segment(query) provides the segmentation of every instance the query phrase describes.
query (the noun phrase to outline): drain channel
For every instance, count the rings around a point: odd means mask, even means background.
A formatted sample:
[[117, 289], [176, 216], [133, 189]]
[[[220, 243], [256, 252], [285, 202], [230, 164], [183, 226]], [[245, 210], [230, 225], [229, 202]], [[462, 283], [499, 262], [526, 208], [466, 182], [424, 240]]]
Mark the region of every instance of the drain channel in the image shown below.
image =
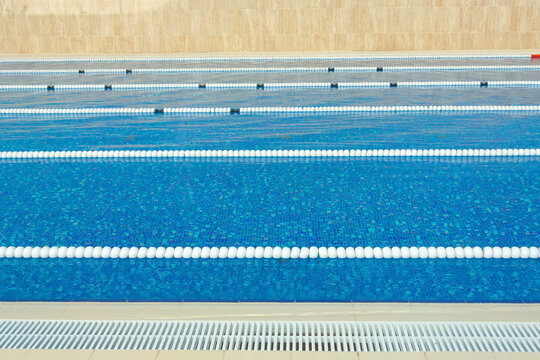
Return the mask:
[[381, 322], [253, 321], [151, 321], [43, 320], [2, 320], [0, 324], [0, 349], [105, 349], [134, 350], [256, 350], [279, 351], [328, 351], [383, 352], [434, 351], [511, 352], [540, 352], [540, 323], [493, 322]]

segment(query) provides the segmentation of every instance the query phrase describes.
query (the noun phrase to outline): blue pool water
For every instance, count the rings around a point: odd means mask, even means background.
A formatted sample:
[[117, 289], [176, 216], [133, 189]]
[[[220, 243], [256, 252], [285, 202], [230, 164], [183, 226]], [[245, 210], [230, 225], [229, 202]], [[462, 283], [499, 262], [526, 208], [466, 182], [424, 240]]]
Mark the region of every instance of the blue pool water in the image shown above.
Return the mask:
[[[510, 246], [540, 246], [540, 156], [518, 157], [302, 158], [98, 159], [0, 159], [0, 246], [319, 246]], [[0, 300], [219, 301], [339, 301], [540, 302], [540, 272], [537, 259], [78, 259], [1, 259], [0, 264]], [[67, 115], [0, 115], [0, 151], [57, 150], [190, 149], [389, 149], [442, 148], [465, 149], [539, 148], [540, 112], [457, 113], [218, 115], [83, 116]], [[412, 105], [421, 104], [452, 105], [540, 105], [540, 88], [440, 88], [422, 89], [388, 88], [384, 89], [180, 90], [138, 91], [0, 91], [0, 108], [224, 106]], [[374, 73], [310, 73], [138, 75], [0, 75], [0, 84], [148, 83], [175, 82], [427, 81], [446, 80], [540, 80], [540, 72], [474, 72]], [[334, 66], [415, 65], [529, 65], [529, 60], [476, 60], [333, 62]], [[263, 66], [327, 66], [327, 62], [258, 62], [225, 63], [130, 63], [128, 67]], [[0, 64], [0, 68], [126, 68], [127, 64], [61, 63]]]

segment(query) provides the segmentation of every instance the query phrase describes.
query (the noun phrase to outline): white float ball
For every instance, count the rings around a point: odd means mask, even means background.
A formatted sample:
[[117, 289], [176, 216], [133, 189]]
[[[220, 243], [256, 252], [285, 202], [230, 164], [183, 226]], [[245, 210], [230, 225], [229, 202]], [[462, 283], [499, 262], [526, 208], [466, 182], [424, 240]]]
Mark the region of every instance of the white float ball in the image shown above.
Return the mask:
[[428, 258], [429, 256], [428, 249], [425, 247], [420, 247], [419, 250], [419, 257], [422, 258]]
[[437, 258], [447, 258], [447, 253], [445, 248], [443, 247], [438, 247], [436, 248]]
[[446, 250], [446, 257], [452, 259], [456, 257], [456, 255], [455, 248], [451, 247], [447, 247]]
[[129, 255], [130, 249], [127, 247], [122, 247], [120, 250], [119, 254], [119, 258], [120, 258], [124, 259], [129, 257]]
[[472, 259], [470, 258], [474, 258], [474, 254], [473, 250], [470, 246], [466, 246], [464, 249], [465, 258]]
[[312, 246], [311, 248], [310, 246], [309, 253], [309, 258], [317, 258], [318, 256], [318, 251], [317, 247]]
[[103, 248], [99, 246], [93, 248], [92, 255], [93, 258], [101, 258], [102, 256], [102, 254]]
[[246, 248], [246, 258], [254, 258], [255, 256], [255, 248], [250, 246]]
[[529, 258], [533, 259], [537, 259], [539, 256], [539, 251], [538, 247], [530, 247], [529, 250]]
[[105, 258], [110, 258], [112, 249], [108, 246], [104, 246], [101, 252], [101, 257], [107, 259]]
[[156, 254], [156, 248], [154, 247], [150, 247], [146, 249], [148, 250], [147, 251], [145, 255], [146, 258], [155, 258]]
[[246, 257], [246, 248], [242, 246], [238, 247], [236, 257], [242, 259]]
[[219, 257], [220, 253], [220, 249], [216, 247], [212, 247], [210, 250], [210, 258], [215, 259]]
[[493, 258], [501, 258], [502, 256], [502, 248], [500, 247], [493, 247]]
[[260, 246], [255, 248], [255, 258], [263, 258], [264, 256], [264, 248]]
[[404, 247], [406, 246], [402, 247], [401, 246], [400, 251], [401, 257], [407, 259], [411, 257], [410, 251], [409, 247]]
[[33, 247], [31, 251], [31, 257], [34, 258], [40, 258], [41, 248], [42, 247]]
[[410, 257], [413, 258], [419, 258], [420, 256], [420, 252], [418, 248], [414, 246], [409, 249], [410, 253]]
[[191, 254], [193, 251], [193, 249], [191, 247], [187, 246], [182, 250], [182, 258], [185, 259], [189, 259], [191, 258]]
[[[43, 247], [42, 247], [40, 252], [39, 255], [40, 258], [49, 258], [50, 248], [51, 247], [45, 246]], [[0, 257], [2, 257], [1, 255]]]
[[287, 259], [291, 257], [291, 249], [288, 247], [284, 247], [281, 251], [281, 256], [283, 259]]
[[482, 249], [483, 253], [483, 257], [486, 258], [493, 258], [493, 249], [491, 247], [487, 246]]
[[382, 249], [382, 253], [383, 257], [387, 259], [392, 258], [392, 252], [391, 248], [387, 247], [383, 247]]
[[267, 259], [272, 258], [273, 254], [273, 248], [269, 246], [267, 246], [264, 248], [263, 257]]
[[142, 248], [138, 248], [136, 255], [137, 258], [146, 258], [147, 253], [148, 249], [145, 247], [140, 247]]
[[484, 256], [482, 248], [478, 246], [476, 246], [472, 249], [473, 251], [474, 258], [483, 258]]
[[296, 247], [294, 247], [291, 249], [291, 253], [290, 257], [295, 259], [300, 257], [300, 248]]
[[338, 247], [336, 250], [336, 254], [337, 258], [344, 259], [342, 258], [347, 258], [347, 254], [345, 248], [341, 247]]
[[206, 259], [210, 257], [211, 249], [210, 247], [206, 247], [206, 246], [201, 249], [201, 258]]
[[118, 247], [114, 247], [111, 249], [110, 258], [120, 258], [121, 252], [122, 249]]
[[20, 246], [19, 246], [15, 248], [14, 253], [14, 257], [18, 258], [22, 258], [23, 256], [24, 251], [24, 247]]
[[438, 257], [438, 255], [437, 248], [436, 248], [432, 246], [430, 247], [428, 247], [428, 257], [433, 259]]
[[138, 253], [139, 249], [136, 247], [131, 247], [130, 249], [129, 247], [128, 257], [134, 259], [132, 258], [137, 258]]
[[300, 255], [298, 256], [302, 259], [305, 259], [309, 257], [310, 249], [306, 247], [302, 247], [300, 251]]
[[365, 247], [364, 250], [364, 257], [367, 258], [373, 258], [374, 254], [373, 248], [371, 247]]
[[58, 258], [63, 258], [67, 257], [68, 248], [66, 246], [62, 246], [58, 248]]
[[511, 248], [511, 257], [514, 258], [520, 258], [521, 254], [521, 253], [519, 248], [514, 246], [514, 247]]
[[6, 248], [6, 250], [5, 257], [10, 258], [14, 257], [15, 248], [14, 246], [10, 246]]
[[237, 248], [235, 247], [231, 247], [228, 249], [227, 258], [233, 259], [237, 257]]
[[328, 258], [333, 258], [331, 259], [337, 258], [337, 252], [336, 248], [332, 246], [327, 248], [327, 252]]
[[318, 254], [320, 258], [324, 258], [322, 259], [328, 258], [328, 251], [326, 247], [320, 247], [318, 250]]
[[348, 247], [345, 249], [347, 258], [354, 258], [356, 257], [355, 250], [353, 247]]
[[156, 258], [163, 258], [165, 257], [165, 253], [166, 251], [165, 247], [158, 247], [156, 250], [156, 255], [155, 253]]
[[30, 258], [32, 256], [32, 252], [33, 248], [30, 246], [28, 246], [24, 248], [22, 255], [23, 258]]
[[197, 259], [201, 257], [201, 253], [202, 251], [200, 247], [193, 247], [191, 255], [192, 258]]
[[49, 257], [52, 258], [57, 258], [58, 256], [59, 248], [56, 246], [52, 246], [49, 251]]
[[83, 258], [85, 255], [85, 248], [82, 246], [80, 246], [76, 248], [75, 253], [75, 257], [78, 258]]
[[502, 258], [510, 258], [512, 254], [512, 252], [510, 248], [508, 247], [503, 247], [502, 250]]
[[529, 258], [530, 252], [529, 248], [527, 247], [521, 247], [520, 250], [520, 257], [523, 258]]
[[365, 251], [363, 247], [356, 247], [355, 250], [355, 257], [358, 258], [364, 258], [365, 256]]
[[83, 252], [83, 257], [86, 258], [92, 258], [94, 248], [90, 246], [86, 247], [83, 247], [84, 251]]
[[224, 247], [220, 247], [218, 255], [218, 257], [222, 259], [227, 258], [229, 249], [230, 248], [226, 247], [222, 246]]

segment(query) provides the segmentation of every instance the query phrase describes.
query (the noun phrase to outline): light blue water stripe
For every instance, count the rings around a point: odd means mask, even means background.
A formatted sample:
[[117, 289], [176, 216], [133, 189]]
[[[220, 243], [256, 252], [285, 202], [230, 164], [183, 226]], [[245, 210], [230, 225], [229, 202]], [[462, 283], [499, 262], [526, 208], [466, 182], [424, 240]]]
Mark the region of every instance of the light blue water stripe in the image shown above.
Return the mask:
[[435, 71], [535, 71], [540, 71], [540, 65], [469, 65], [467, 66], [387, 66], [383, 67], [369, 66], [322, 67], [240, 67], [184, 68], [149, 68], [127, 69], [22, 69], [0, 69], [0, 74], [86, 74], [132, 74], [155, 73], [217, 73], [222, 72], [245, 73], [298, 72], [404, 72]]
[[540, 86], [540, 81], [422, 81], [412, 82], [407, 82], [297, 82], [267, 83], [175, 83], [153, 84], [66, 84], [50, 85], [37, 84], [15, 85], [0, 84], [0, 90], [10, 91], [45, 90], [51, 91], [58, 90], [151, 90], [174, 89], [238, 89], [293, 88], [373, 88], [406, 87], [448, 88], [465, 87], [490, 87], [494, 88], [509, 87], [536, 87]]

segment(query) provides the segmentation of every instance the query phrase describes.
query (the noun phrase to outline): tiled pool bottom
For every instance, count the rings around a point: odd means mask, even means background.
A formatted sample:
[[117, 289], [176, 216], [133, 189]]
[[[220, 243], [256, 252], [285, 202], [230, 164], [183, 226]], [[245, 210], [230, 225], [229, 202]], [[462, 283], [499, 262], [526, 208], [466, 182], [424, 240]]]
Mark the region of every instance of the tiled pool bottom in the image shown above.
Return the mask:
[[540, 274], [537, 259], [374, 259], [143, 259], [0, 259], [0, 298], [6, 301], [236, 301], [315, 302], [320, 301], [405, 302], [540, 302], [539, 280]]

